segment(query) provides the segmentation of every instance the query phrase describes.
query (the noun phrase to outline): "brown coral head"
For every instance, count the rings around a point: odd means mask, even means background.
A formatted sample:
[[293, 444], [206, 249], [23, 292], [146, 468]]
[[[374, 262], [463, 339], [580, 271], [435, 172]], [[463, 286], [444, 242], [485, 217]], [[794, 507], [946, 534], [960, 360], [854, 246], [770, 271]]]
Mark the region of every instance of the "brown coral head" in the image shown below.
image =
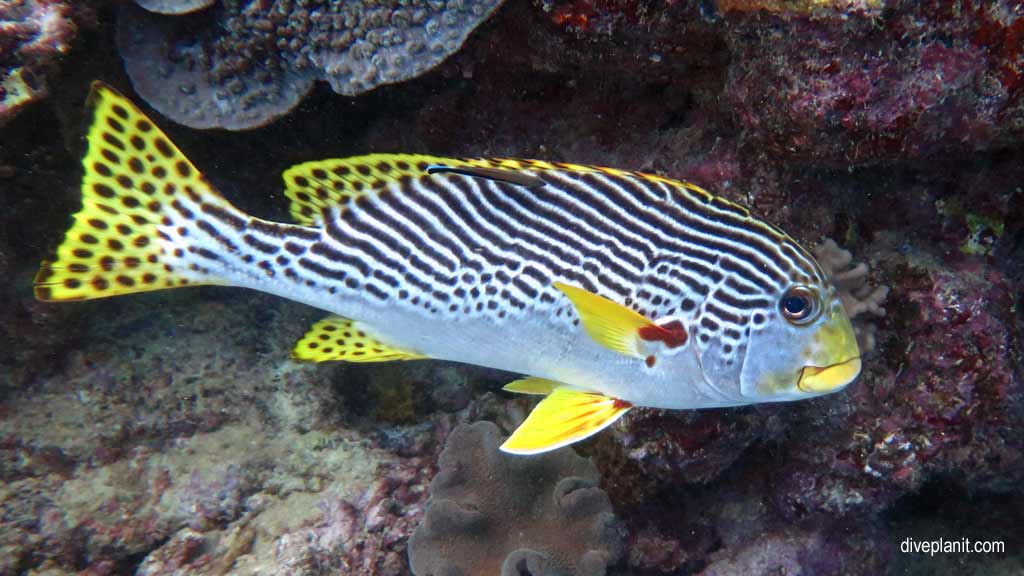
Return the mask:
[[439, 471], [430, 486], [430, 498], [424, 518], [409, 540], [410, 565], [415, 576], [495, 575], [510, 576], [599, 576], [621, 556], [621, 539], [608, 497], [598, 486], [599, 475], [590, 460], [577, 456], [569, 447], [529, 458], [510, 455], [497, 450], [503, 438], [496, 426], [488, 421], [463, 425], [453, 430], [439, 459]]
[[537, 551], [528, 549], [519, 549], [508, 555], [503, 563], [501, 571], [501, 576], [538, 576], [546, 574], [554, 574], [555, 572], [549, 570], [549, 564], [546, 557]]
[[171, 15], [177, 15], [189, 13], [204, 9], [214, 4], [215, 0], [135, 0], [136, 4], [148, 11], [160, 14]]

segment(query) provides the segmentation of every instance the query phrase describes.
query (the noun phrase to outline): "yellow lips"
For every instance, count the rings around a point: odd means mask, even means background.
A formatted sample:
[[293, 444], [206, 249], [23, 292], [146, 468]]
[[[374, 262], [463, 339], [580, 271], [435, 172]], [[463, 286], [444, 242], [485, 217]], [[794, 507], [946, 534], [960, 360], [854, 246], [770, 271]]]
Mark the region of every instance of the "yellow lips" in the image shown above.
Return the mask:
[[797, 386], [804, 392], [827, 392], [846, 385], [852, 381], [859, 373], [861, 369], [861, 361], [858, 356], [844, 362], [825, 367], [808, 366], [803, 369]]

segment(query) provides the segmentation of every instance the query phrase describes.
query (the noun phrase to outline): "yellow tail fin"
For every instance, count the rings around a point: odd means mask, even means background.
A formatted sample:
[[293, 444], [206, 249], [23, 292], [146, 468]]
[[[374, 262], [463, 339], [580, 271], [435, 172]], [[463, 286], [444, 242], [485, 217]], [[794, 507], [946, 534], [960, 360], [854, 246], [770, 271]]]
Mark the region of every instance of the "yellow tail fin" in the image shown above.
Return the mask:
[[169, 139], [129, 100], [107, 85], [95, 81], [88, 102], [92, 116], [87, 138], [88, 150], [83, 160], [82, 205], [52, 262], [43, 262], [35, 278], [34, 288], [37, 299], [45, 301], [82, 300], [189, 285], [221, 283], [199, 266], [179, 266], [171, 236], [188, 234], [185, 229], [173, 223], [192, 219], [182, 203], [218, 211], [224, 217], [239, 218], [237, 210], [215, 192], [205, 179]]

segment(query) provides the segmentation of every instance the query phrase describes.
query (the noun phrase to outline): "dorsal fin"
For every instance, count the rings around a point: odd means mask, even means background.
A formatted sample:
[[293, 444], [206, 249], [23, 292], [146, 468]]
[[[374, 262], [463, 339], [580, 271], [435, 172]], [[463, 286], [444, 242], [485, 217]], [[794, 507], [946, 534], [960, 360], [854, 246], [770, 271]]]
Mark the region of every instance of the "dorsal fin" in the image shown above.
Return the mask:
[[285, 195], [290, 201], [290, 213], [297, 223], [308, 226], [319, 225], [323, 211], [332, 207], [342, 207], [354, 198], [376, 193], [403, 179], [428, 177], [432, 174], [454, 173], [532, 187], [541, 186], [547, 182], [540, 176], [545, 172], [597, 173], [619, 178], [631, 177], [666, 183], [683, 188], [707, 201], [726, 202], [692, 184], [654, 175], [596, 166], [523, 159], [499, 158], [464, 158], [436, 156], [421, 154], [371, 154], [347, 158], [312, 161], [295, 165], [284, 171]]
[[342, 206], [353, 198], [374, 193], [403, 178], [415, 178], [426, 174], [429, 166], [436, 165], [471, 167], [470, 161], [462, 159], [413, 154], [373, 154], [340, 159], [329, 159], [307, 162], [290, 167], [282, 174], [285, 184], [285, 195], [291, 201], [290, 212], [296, 222], [306, 225], [317, 225], [324, 210], [331, 207]]

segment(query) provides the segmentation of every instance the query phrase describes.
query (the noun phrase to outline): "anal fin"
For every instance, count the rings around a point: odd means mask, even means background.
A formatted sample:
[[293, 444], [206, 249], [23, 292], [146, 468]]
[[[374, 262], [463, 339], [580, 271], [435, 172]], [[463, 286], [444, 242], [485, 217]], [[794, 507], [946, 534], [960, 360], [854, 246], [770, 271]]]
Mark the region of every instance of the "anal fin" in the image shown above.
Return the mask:
[[429, 357], [413, 351], [397, 348], [382, 342], [369, 335], [360, 322], [339, 316], [330, 316], [315, 323], [296, 345], [292, 353], [292, 357], [301, 360], [316, 362], [335, 361], [344, 361], [361, 363], [424, 359]]
[[631, 403], [597, 393], [581, 391], [573, 388], [561, 387], [555, 389], [535, 407], [526, 419], [500, 447], [502, 451], [514, 454], [529, 455], [550, 451], [585, 439], [595, 434], [613, 423], [632, 407]]

